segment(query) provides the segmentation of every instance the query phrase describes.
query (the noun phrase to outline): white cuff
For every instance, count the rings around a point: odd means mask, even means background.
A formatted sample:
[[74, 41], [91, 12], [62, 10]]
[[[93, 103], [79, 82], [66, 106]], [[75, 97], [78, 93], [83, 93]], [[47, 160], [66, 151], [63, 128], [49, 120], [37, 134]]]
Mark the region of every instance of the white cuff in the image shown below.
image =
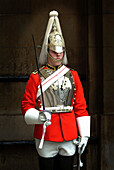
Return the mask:
[[39, 118], [39, 111], [38, 110], [34, 108], [30, 108], [30, 110], [29, 108], [25, 114], [25, 115], [24, 119], [25, 117], [25, 121], [28, 125], [39, 124], [43, 124], [43, 123]]
[[84, 116], [76, 118], [79, 132], [80, 136], [85, 136], [90, 137], [90, 116]]

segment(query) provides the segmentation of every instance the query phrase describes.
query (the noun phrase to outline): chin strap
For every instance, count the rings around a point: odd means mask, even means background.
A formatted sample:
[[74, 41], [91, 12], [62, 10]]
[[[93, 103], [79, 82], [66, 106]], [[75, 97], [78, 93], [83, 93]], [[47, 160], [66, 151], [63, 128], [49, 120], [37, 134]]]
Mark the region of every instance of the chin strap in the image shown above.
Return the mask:
[[48, 51], [47, 53], [48, 57], [55, 62], [62, 62], [64, 57], [63, 55], [62, 59], [58, 60], [52, 57]]

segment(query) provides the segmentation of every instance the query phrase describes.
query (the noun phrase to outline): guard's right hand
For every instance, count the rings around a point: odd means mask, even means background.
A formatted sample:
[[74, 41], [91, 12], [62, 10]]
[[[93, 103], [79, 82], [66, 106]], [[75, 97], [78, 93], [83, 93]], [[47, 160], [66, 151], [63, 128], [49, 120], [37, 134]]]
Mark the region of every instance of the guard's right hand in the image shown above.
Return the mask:
[[48, 124], [51, 124], [51, 112], [50, 112], [46, 110], [42, 110], [44, 111], [40, 111], [39, 115], [39, 119], [43, 122], [46, 122], [47, 120]]

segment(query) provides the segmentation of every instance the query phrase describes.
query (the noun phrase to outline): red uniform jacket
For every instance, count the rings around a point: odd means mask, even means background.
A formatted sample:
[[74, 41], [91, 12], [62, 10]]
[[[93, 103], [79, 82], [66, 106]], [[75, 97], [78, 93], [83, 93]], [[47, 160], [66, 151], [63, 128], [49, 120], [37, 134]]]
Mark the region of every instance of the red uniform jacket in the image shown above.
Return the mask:
[[[52, 113], [51, 118], [51, 125], [49, 125], [46, 129], [45, 138], [43, 139], [49, 141], [62, 142], [63, 140], [67, 141], [72, 140], [77, 138], [78, 134], [77, 135], [76, 117], [84, 116], [88, 116], [88, 113], [86, 109], [86, 102], [84, 96], [82, 85], [77, 72], [72, 70], [70, 70], [73, 76], [75, 85], [75, 89], [73, 97], [71, 106], [73, 106], [73, 111], [69, 113]], [[36, 97], [37, 92], [39, 83], [38, 73], [34, 74], [31, 74], [26, 86], [25, 91], [24, 97], [23, 97], [21, 109], [22, 109], [22, 113], [25, 114], [28, 109], [32, 108], [36, 108]], [[34, 133], [34, 137], [40, 139], [41, 139], [42, 136], [43, 126], [42, 124], [36, 124], [35, 126]], [[40, 106], [40, 101], [37, 101], [38, 103], [39, 108]], [[47, 69], [47, 67], [42, 68], [45, 69]]]

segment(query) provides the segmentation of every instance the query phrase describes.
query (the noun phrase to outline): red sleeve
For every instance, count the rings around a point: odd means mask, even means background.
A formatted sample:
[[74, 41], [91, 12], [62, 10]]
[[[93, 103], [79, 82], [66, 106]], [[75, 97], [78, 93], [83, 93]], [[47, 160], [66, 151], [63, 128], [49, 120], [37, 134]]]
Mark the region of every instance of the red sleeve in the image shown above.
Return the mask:
[[75, 101], [74, 106], [74, 111], [76, 115], [76, 117], [87, 116], [88, 116], [88, 113], [86, 109], [87, 108], [86, 101], [84, 95], [83, 88], [79, 77], [77, 72], [76, 71], [72, 71], [72, 72], [74, 79], [76, 91], [76, 95], [75, 99], [74, 103]]
[[38, 88], [38, 84], [39, 80], [37, 72], [36, 74], [31, 74], [26, 86], [25, 91], [22, 102], [21, 109], [23, 114], [25, 114], [27, 110], [31, 108], [35, 108], [36, 106], [36, 96]]

